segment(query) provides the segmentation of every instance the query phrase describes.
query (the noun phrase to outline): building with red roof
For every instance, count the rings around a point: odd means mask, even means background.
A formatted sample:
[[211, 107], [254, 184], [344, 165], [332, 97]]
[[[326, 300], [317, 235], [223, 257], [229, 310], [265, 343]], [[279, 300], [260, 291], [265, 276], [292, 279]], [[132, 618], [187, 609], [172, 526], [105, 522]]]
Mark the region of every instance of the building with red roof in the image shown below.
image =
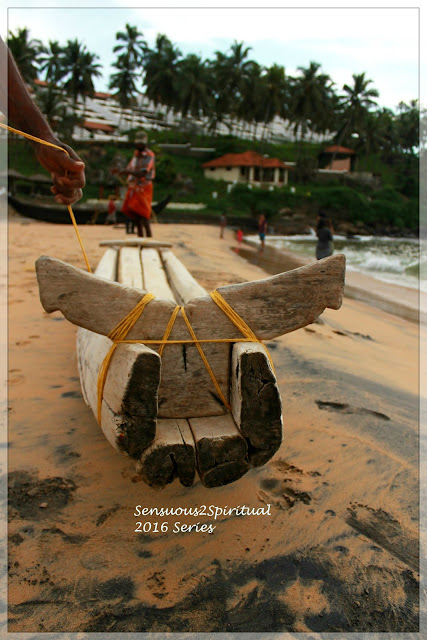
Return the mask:
[[289, 163], [284, 163], [281, 159], [264, 156], [254, 151], [249, 150], [242, 153], [229, 153], [222, 156], [206, 162], [202, 164], [205, 177], [216, 180], [223, 180], [229, 182], [243, 182], [260, 185], [265, 183], [280, 186], [288, 184], [288, 170], [294, 167]]
[[91, 132], [95, 132], [112, 133], [114, 132], [114, 128], [110, 125], [109, 124], [100, 122], [84, 121], [83, 126], [85, 129]]
[[349, 172], [353, 171], [356, 155], [355, 151], [349, 148], [337, 145], [331, 145], [323, 150], [319, 155], [319, 165], [323, 171]]

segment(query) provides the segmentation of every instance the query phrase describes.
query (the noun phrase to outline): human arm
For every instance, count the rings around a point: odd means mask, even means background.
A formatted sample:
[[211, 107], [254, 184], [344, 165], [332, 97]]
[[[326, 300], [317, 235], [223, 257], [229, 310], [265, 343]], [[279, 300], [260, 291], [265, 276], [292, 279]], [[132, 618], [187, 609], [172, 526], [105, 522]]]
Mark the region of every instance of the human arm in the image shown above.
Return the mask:
[[72, 204], [82, 197], [82, 189], [85, 184], [84, 164], [72, 148], [62, 142], [56, 137], [45, 118], [31, 97], [10, 52], [0, 37], [0, 110], [7, 115], [9, 122], [13, 127], [63, 149], [68, 153], [34, 141], [30, 141], [41, 165], [50, 172], [53, 182], [51, 190], [58, 202], [65, 204]]

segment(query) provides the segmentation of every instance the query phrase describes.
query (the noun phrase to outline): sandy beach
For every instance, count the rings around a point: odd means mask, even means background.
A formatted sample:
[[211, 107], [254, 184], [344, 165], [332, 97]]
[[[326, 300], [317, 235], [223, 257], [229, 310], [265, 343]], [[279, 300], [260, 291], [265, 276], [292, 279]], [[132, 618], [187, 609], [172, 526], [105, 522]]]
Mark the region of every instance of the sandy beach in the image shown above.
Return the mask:
[[[159, 492], [149, 488], [136, 475], [133, 462], [117, 453], [106, 440], [81, 395], [75, 352], [76, 329], [57, 312], [46, 314], [39, 301], [34, 262], [41, 255], [51, 255], [84, 269], [84, 261], [72, 225], [50, 225], [13, 215], [9, 218], [9, 362], [9, 467], [8, 582], [9, 632], [84, 632], [146, 632], [416, 632], [418, 628], [418, 505], [419, 442], [418, 339], [425, 326], [391, 312], [400, 299], [392, 300], [387, 310], [347, 295], [339, 311], [326, 310], [318, 322], [268, 343], [281, 389], [285, 434], [280, 450], [267, 465], [251, 470], [235, 484], [206, 490], [198, 481], [189, 489], [175, 482]], [[234, 234], [228, 228], [222, 241], [216, 226], [155, 224], [154, 239], [172, 241], [175, 253], [205, 288], [263, 278], [270, 272], [254, 248], [244, 245], [238, 254]], [[135, 517], [136, 505], [174, 509], [206, 506], [263, 508], [267, 513], [256, 515], [185, 516]], [[98, 241], [125, 237], [124, 228], [85, 225], [80, 232], [93, 269], [104, 251]], [[215, 527], [213, 532], [176, 532], [176, 523], [208, 522]], [[168, 522], [168, 532], [135, 532], [137, 522]], [[290, 254], [283, 269], [299, 266]]]

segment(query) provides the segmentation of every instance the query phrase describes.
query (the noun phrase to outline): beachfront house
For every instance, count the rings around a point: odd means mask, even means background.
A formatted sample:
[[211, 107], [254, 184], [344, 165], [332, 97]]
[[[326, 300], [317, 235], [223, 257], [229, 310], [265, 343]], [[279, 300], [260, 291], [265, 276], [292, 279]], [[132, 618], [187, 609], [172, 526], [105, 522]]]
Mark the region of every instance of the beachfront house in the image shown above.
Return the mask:
[[277, 158], [272, 158], [249, 150], [242, 153], [229, 153], [222, 156], [206, 162], [202, 164], [205, 177], [215, 180], [222, 180], [233, 183], [247, 183], [259, 186], [267, 184], [270, 185], [283, 186], [288, 184], [288, 171], [293, 168], [292, 163], [285, 163], [281, 160]]

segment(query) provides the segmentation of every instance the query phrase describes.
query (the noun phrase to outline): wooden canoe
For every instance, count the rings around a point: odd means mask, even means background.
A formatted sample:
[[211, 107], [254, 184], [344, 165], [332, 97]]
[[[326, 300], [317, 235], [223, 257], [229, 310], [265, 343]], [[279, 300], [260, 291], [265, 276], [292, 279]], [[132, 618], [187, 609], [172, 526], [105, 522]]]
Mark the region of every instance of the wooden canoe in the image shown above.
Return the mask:
[[[275, 376], [264, 348], [259, 342], [239, 342], [240, 332], [167, 246], [147, 240], [131, 239], [111, 242], [93, 275], [53, 258], [42, 256], [37, 260], [36, 267], [42, 306], [49, 312], [60, 310], [66, 318], [79, 327], [77, 345], [79, 368], [84, 397], [97, 416], [97, 382], [99, 369], [112, 344], [107, 335], [135, 306], [148, 290], [155, 295], [127, 335], [128, 339], [138, 340], [139, 344], [121, 344], [117, 347], [109, 369], [102, 400], [101, 427], [110, 443], [118, 450], [135, 459], [138, 471], [148, 485], [163, 486], [177, 477], [185, 485], [192, 484], [196, 467], [202, 483], [209, 488], [234, 481], [254, 466], [265, 464], [277, 450], [282, 440], [282, 421], [281, 400]], [[262, 280], [221, 287], [217, 290], [261, 340], [268, 340], [313, 323], [326, 308], [338, 309], [341, 305], [344, 285], [345, 257], [339, 254], [312, 264]], [[183, 342], [166, 346], [160, 359], [158, 345], [149, 341], [161, 340], [176, 305], [182, 305], [199, 341], [228, 338], [230, 342], [204, 342], [202, 348], [230, 410], [223, 403], [194, 343], [187, 343], [189, 332], [182, 315], [178, 314], [169, 339]]]

